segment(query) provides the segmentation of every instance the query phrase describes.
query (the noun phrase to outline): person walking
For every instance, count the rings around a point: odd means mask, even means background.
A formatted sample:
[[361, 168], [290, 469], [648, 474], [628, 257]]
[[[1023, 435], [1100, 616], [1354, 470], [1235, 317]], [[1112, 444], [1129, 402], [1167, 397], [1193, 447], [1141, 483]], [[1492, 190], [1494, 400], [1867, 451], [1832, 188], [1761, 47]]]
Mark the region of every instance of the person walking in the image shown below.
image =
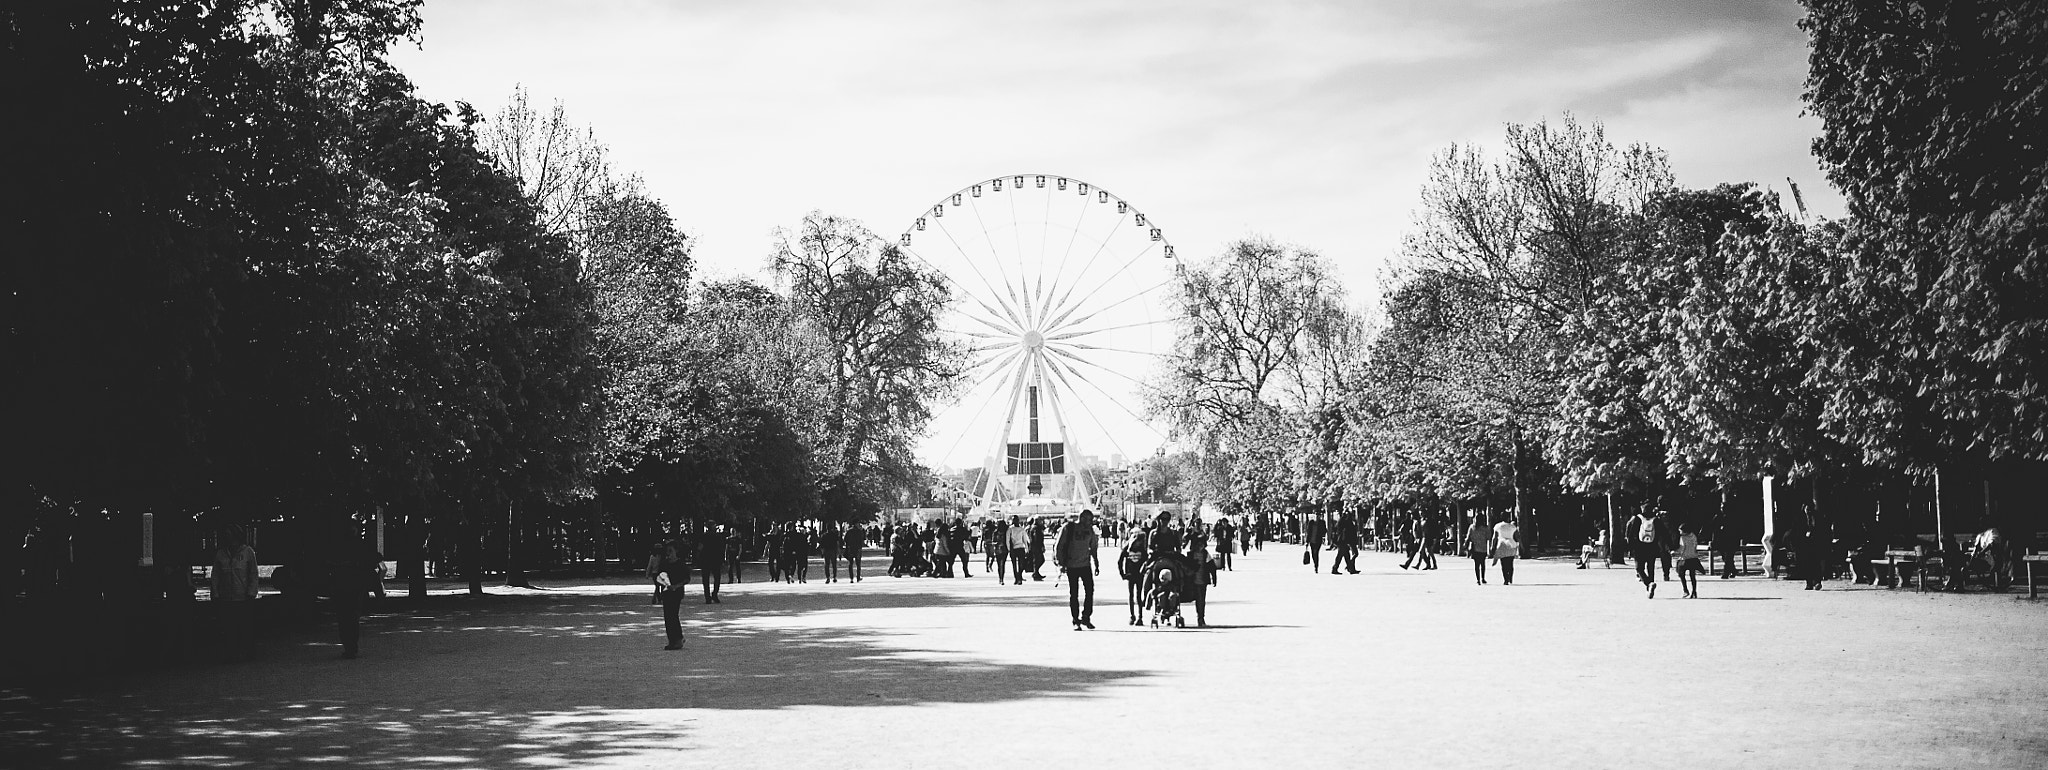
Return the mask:
[[1236, 543], [1236, 527], [1228, 517], [1220, 517], [1213, 529], [1217, 545], [1216, 554], [1221, 570], [1233, 570], [1232, 552]]
[[1520, 553], [1519, 528], [1512, 511], [1493, 527], [1491, 546], [1491, 555], [1498, 561], [1504, 585], [1512, 585], [1514, 574], [1514, 564]]
[[846, 570], [849, 581], [861, 582], [862, 550], [865, 545], [865, 528], [858, 522], [848, 524], [844, 531], [841, 554], [846, 561]]
[[342, 658], [351, 659], [358, 657], [360, 648], [360, 623], [364, 598], [374, 589], [373, 580], [381, 585], [381, 555], [359, 536], [346, 535], [338, 539], [327, 564], [330, 589], [340, 642], [343, 648]]
[[1718, 574], [1719, 579], [1731, 579], [1737, 575], [1737, 558], [1742, 549], [1741, 542], [1730, 516], [1724, 511], [1718, 511], [1713, 518], [1711, 543], [1713, 552], [1719, 554], [1723, 566]]
[[695, 539], [692, 557], [696, 569], [700, 572], [704, 604], [722, 603], [719, 590], [722, 582], [725, 547], [721, 525], [706, 525]]
[[684, 588], [687, 584], [687, 565], [682, 556], [680, 544], [674, 539], [668, 539], [658, 546], [651, 555], [647, 572], [649, 578], [655, 587], [656, 600], [662, 605], [667, 642], [663, 650], [680, 650], [684, 640], [679, 617], [680, 606], [684, 595]]
[[1471, 524], [1465, 535], [1464, 549], [1473, 561], [1476, 584], [1483, 585], [1487, 584], [1486, 573], [1487, 560], [1490, 556], [1493, 530], [1487, 525], [1487, 516], [1483, 513], [1475, 510]]
[[1436, 553], [1438, 549], [1439, 529], [1432, 514], [1423, 514], [1415, 518], [1413, 522], [1419, 560], [1417, 569], [1434, 570], [1438, 568]]
[[[1397, 540], [1400, 549], [1405, 555], [1404, 561], [1399, 566], [1402, 570], [1410, 569], [1412, 564], [1417, 564], [1420, 554], [1420, 542], [1418, 536], [1418, 529], [1412, 520], [1405, 519], [1395, 527]], [[1419, 563], [1416, 568], [1420, 568]]]
[[255, 657], [255, 600], [258, 595], [258, 565], [256, 551], [248, 545], [245, 531], [239, 525], [229, 525], [220, 532], [211, 570], [211, 600], [214, 604], [220, 651], [228, 660], [245, 660]]
[[1066, 573], [1069, 585], [1070, 611], [1074, 630], [1093, 629], [1092, 617], [1095, 589], [1094, 575], [1099, 569], [1099, 536], [1095, 528], [1093, 512], [1084, 508], [1078, 521], [1068, 522], [1059, 533], [1055, 554], [1060, 569]]
[[1679, 580], [1684, 598], [1697, 598], [1698, 575], [1703, 574], [1705, 569], [1700, 560], [1700, 552], [1697, 535], [1692, 531], [1692, 526], [1688, 523], [1678, 526], [1679, 531], [1675, 555]]
[[1334, 552], [1331, 575], [1339, 574], [1340, 567], [1346, 570], [1347, 574], [1360, 574], [1356, 567], [1356, 559], [1360, 545], [1361, 532], [1356, 517], [1349, 511], [1340, 514], [1332, 539]]
[[[971, 578], [971, 555], [972, 551], [971, 534], [965, 523], [964, 518], [956, 517], [947, 532], [949, 550], [960, 563], [960, 577]], [[948, 569], [949, 574], [951, 570], [949, 562]]]
[[1015, 584], [1022, 585], [1029, 558], [1030, 533], [1021, 516], [1012, 515], [1006, 531], [1006, 538]]
[[1317, 514], [1304, 523], [1304, 537], [1306, 541], [1308, 555], [1314, 572], [1320, 573], [1320, 554], [1327, 531], [1327, 527], [1321, 515]]
[[812, 556], [816, 554], [815, 531], [808, 525], [799, 525], [792, 528], [790, 538], [794, 544], [794, 569], [798, 583], [807, 583], [809, 563]]
[[1184, 543], [1181, 534], [1172, 524], [1172, 514], [1163, 511], [1157, 514], [1151, 527], [1147, 548], [1148, 553], [1156, 555], [1181, 553]]
[[843, 542], [836, 523], [827, 522], [819, 529], [818, 538], [819, 551], [823, 566], [826, 568], [826, 583], [838, 582], [839, 557]]
[[1042, 573], [1042, 567], [1045, 561], [1045, 527], [1041, 520], [1035, 518], [1029, 523], [1028, 532], [1027, 552], [1034, 581], [1042, 581], [1044, 577]]
[[[1209, 587], [1216, 584], [1216, 563], [1209, 560], [1209, 538], [1198, 531], [1189, 536], [1187, 557], [1195, 566], [1194, 580], [1189, 584], [1195, 587], [1180, 599], [1184, 602], [1192, 602], [1195, 606], [1195, 628], [1209, 628]], [[1332, 562], [1330, 574], [1336, 574], [1336, 565]]]
[[725, 539], [725, 562], [726, 578], [725, 582], [734, 583], [742, 582], [742, 571], [744, 564], [745, 542], [744, 537], [738, 527], [727, 527]]
[[986, 553], [985, 574], [992, 571], [997, 575], [999, 585], [1008, 582], [1009, 542], [1009, 530], [1007, 522], [998, 517], [992, 517], [984, 522], [984, 549]]
[[1004, 544], [998, 533], [999, 519], [984, 519], [979, 523], [980, 539], [980, 549], [984, 557], [984, 573], [999, 573], [999, 582], [1005, 579], [1001, 574], [1002, 570], [998, 566], [1003, 557]]
[[1129, 612], [1129, 624], [1135, 626], [1143, 625], [1142, 612], [1145, 608], [1145, 598], [1143, 594], [1143, 569], [1148, 559], [1149, 527], [1133, 530], [1119, 552], [1119, 575], [1127, 584], [1127, 608]]
[[1796, 565], [1805, 581], [1805, 590], [1822, 590], [1822, 585], [1829, 568], [1828, 552], [1830, 548], [1829, 538], [1824, 529], [1817, 525], [1813, 525], [1804, 531], [1803, 536], [1794, 544]]
[[1626, 537], [1635, 565], [1637, 576], [1642, 583], [1649, 598], [1654, 598], [1656, 586], [1656, 560], [1658, 555], [1657, 532], [1660, 524], [1653, 511], [1644, 511], [1631, 518], [1627, 525]]
[[1657, 513], [1656, 542], [1663, 581], [1668, 582], [1672, 581], [1673, 553], [1677, 546], [1678, 531], [1672, 516], [1660, 507]]

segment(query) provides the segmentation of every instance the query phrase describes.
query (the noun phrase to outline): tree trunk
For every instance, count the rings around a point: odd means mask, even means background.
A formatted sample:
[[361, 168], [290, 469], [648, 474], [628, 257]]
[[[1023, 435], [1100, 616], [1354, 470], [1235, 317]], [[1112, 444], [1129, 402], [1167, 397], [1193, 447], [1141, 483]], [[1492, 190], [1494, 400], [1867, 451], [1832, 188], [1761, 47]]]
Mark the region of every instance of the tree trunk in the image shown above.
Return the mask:
[[485, 546], [482, 528], [465, 521], [464, 528], [466, 534], [460, 555], [468, 581], [468, 596], [479, 597], [483, 594], [482, 554]]
[[1941, 472], [1938, 466], [1933, 473], [1934, 494], [1933, 501], [1933, 509], [1935, 524], [1935, 531], [1938, 541], [1946, 536], [1942, 498]]
[[525, 570], [521, 546], [524, 540], [521, 529], [518, 515], [519, 507], [516, 501], [508, 501], [506, 515], [506, 563], [505, 586], [532, 588]]

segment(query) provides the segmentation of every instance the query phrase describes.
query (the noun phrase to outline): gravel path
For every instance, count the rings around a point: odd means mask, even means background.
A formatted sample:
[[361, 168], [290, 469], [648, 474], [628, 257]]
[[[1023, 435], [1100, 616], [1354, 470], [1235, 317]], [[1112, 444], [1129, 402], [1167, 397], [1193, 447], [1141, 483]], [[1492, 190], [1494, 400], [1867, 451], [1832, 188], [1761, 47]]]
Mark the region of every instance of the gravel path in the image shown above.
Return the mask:
[[1526, 561], [1514, 586], [1473, 586], [1468, 560], [1445, 557], [1438, 572], [1400, 571], [1390, 554], [1366, 553], [1359, 575], [1311, 575], [1292, 546], [1247, 555], [1211, 592], [1210, 629], [1154, 630], [1126, 626], [1120, 581], [1102, 580], [1096, 632], [1074, 632], [1067, 623], [1064, 585], [1000, 585], [977, 569], [974, 580], [871, 577], [861, 584], [735, 584], [720, 605], [685, 604], [686, 649], [662, 652], [659, 611], [638, 582], [603, 582], [533, 591], [503, 588], [480, 600], [440, 595], [407, 612], [396, 602], [366, 621], [363, 658], [341, 661], [325, 625], [270, 633], [257, 662], [189, 667], [38, 691], [0, 689], [0, 767], [128, 767], [336, 765], [352, 767], [793, 767], [982, 768], [1044, 765], [1160, 767], [1719, 767], [2048, 767], [2048, 604], [1983, 593], [1956, 595], [1831, 585], [1822, 593], [1763, 579], [1702, 580], [1702, 600], [1684, 600], [1673, 582], [1648, 601], [1626, 568], [1577, 570], [1567, 561]]

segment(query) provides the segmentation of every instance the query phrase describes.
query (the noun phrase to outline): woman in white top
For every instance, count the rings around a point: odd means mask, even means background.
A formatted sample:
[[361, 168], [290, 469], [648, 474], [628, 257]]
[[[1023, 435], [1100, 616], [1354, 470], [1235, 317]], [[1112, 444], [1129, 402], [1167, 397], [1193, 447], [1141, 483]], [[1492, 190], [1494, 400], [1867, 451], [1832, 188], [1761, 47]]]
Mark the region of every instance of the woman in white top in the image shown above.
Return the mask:
[[1504, 585], [1512, 585], [1514, 571], [1514, 561], [1519, 555], [1519, 529], [1511, 512], [1493, 527], [1492, 544], [1492, 555], [1499, 563]]
[[1693, 531], [1690, 522], [1679, 526], [1678, 544], [1674, 553], [1674, 558], [1678, 563], [1679, 582], [1686, 598], [1697, 598], [1697, 576], [1705, 571], [1701, 562], [1697, 536]]

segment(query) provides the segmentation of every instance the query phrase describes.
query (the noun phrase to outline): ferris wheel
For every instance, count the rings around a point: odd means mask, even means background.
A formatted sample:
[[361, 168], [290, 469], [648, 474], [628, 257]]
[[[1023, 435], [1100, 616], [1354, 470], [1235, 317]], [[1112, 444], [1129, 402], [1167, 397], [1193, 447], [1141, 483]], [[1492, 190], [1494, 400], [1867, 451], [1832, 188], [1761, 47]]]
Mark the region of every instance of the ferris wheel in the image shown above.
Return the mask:
[[945, 277], [954, 295], [940, 326], [970, 351], [965, 387], [955, 403], [935, 413], [923, 453], [942, 464], [987, 470], [991, 480], [980, 493], [984, 511], [997, 501], [1089, 503], [1096, 493], [1080, 472], [1083, 462], [1149, 456], [1167, 437], [1144, 416], [1139, 393], [1146, 379], [1172, 355], [1174, 313], [1169, 301], [1182, 267], [1159, 226], [1126, 200], [1090, 183], [1056, 175], [1020, 174], [992, 178], [964, 187], [926, 208], [899, 238], [901, 249]]

